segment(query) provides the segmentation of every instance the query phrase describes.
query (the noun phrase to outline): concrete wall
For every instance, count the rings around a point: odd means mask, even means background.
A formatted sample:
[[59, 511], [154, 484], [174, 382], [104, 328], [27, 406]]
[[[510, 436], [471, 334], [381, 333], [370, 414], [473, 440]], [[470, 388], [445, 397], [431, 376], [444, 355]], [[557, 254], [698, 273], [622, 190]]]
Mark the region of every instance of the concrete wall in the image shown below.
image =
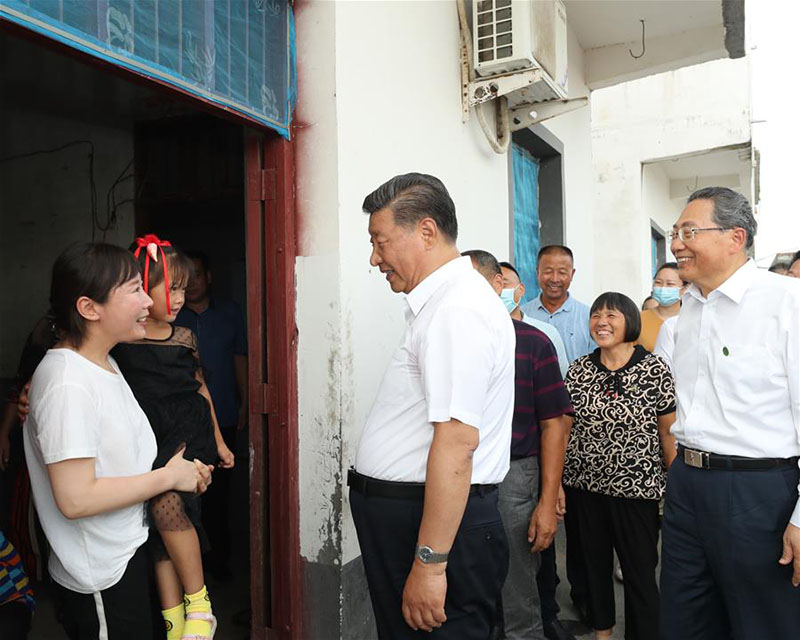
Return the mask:
[[[504, 259], [510, 252], [509, 170], [507, 157], [492, 153], [474, 116], [466, 125], [461, 122], [458, 21], [455, 4], [448, 1], [420, 2], [344, 2], [299, 4], [297, 11], [299, 93], [297, 147], [297, 199], [300, 231], [297, 267], [297, 321], [299, 332], [300, 534], [305, 576], [305, 638], [373, 638], [375, 633], [344, 482], [347, 468], [353, 463], [360, 432], [391, 354], [401, 339], [404, 326], [402, 297], [392, 293], [378, 271], [369, 265], [368, 219], [360, 207], [365, 195], [390, 177], [410, 171], [428, 172], [442, 178], [457, 205], [460, 249], [483, 248]], [[546, 124], [564, 143], [567, 237], [588, 266], [591, 253], [591, 178], [589, 109], [583, 109]], [[580, 48], [570, 36], [570, 67], [579, 74], [570, 78], [571, 95], [587, 95], [579, 73], [583, 66]], [[591, 290], [591, 270], [582, 271], [579, 290]]]
[[737, 60], [719, 60], [630, 82], [592, 92], [592, 156], [595, 184], [595, 255], [596, 291], [617, 290], [639, 300], [650, 290], [650, 214], [643, 199], [642, 163], [748, 142], [750, 138], [748, 60], [744, 58]]
[[[0, 378], [14, 377], [25, 337], [48, 308], [50, 272], [54, 259], [71, 242], [92, 240], [92, 227], [89, 183], [88, 145], [79, 145], [59, 151], [6, 161], [0, 167], [0, 252], [4, 265], [0, 272], [0, 290], [4, 293], [0, 315]], [[6, 98], [0, 107], [0, 153], [4, 159], [38, 150], [50, 149], [78, 140], [90, 140], [94, 145], [94, 168], [100, 216], [105, 219], [106, 194], [110, 186], [133, 157], [133, 137], [131, 125], [123, 123], [116, 127], [64, 118], [16, 106], [13, 99]], [[133, 204], [127, 203], [117, 210], [117, 226], [105, 236], [108, 242], [127, 246], [133, 236]], [[116, 189], [117, 201], [133, 197], [133, 180], [127, 180]]]

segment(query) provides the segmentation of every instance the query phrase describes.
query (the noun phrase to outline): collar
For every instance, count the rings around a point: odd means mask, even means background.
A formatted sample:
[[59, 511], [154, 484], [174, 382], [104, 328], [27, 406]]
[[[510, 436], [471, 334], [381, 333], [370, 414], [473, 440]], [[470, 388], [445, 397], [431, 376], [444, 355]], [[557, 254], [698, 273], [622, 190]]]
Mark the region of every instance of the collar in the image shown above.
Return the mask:
[[601, 350], [599, 347], [589, 354], [589, 359], [599, 370], [607, 373], [616, 374], [621, 373], [631, 368], [643, 360], [649, 353], [642, 345], [636, 344], [634, 347], [634, 351], [628, 362], [620, 368], [613, 371], [610, 371], [606, 366], [602, 364], [600, 356]]
[[536, 309], [541, 309], [551, 315], [554, 315], [560, 312], [570, 312], [574, 307], [574, 300], [569, 292], [567, 292], [567, 297], [560, 307], [551, 313], [544, 305], [542, 301], [542, 294], [540, 293], [536, 300], [538, 304]]
[[442, 285], [456, 277], [461, 273], [473, 270], [470, 256], [462, 256], [451, 260], [436, 269], [420, 282], [406, 297], [408, 308], [414, 317], [418, 316], [423, 307], [432, 296]]
[[704, 302], [719, 295], [724, 295], [730, 299], [734, 303], [739, 304], [750, 285], [757, 274], [758, 269], [753, 259], [749, 259], [740, 267], [726, 280], [713, 291], [709, 294], [709, 298], [704, 298], [699, 288], [695, 284], [691, 284], [684, 296], [690, 295], [701, 302]]

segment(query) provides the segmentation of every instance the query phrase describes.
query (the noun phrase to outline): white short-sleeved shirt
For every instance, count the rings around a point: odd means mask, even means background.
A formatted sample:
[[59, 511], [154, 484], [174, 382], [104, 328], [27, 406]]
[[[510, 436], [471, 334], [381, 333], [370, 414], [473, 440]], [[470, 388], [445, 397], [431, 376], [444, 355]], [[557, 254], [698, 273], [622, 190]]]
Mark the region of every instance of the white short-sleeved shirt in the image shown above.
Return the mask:
[[425, 278], [407, 297], [407, 328], [403, 341], [391, 360], [362, 433], [356, 456], [356, 471], [377, 479], [405, 482], [425, 482], [427, 459], [434, 432], [434, 423], [456, 419], [479, 430], [480, 442], [473, 456], [472, 484], [498, 484], [508, 472], [514, 397], [515, 332], [510, 316], [497, 295], [484, 278], [474, 270], [469, 257], [460, 257], [447, 263]]
[[[692, 448], [725, 455], [784, 458], [800, 455], [800, 281], [757, 269], [753, 260], [749, 260], [706, 297], [692, 284], [682, 298], [683, 302], [674, 333], [675, 341], [672, 366], [676, 383], [677, 417], [671, 431], [679, 443]], [[800, 527], [800, 498], [790, 521]]]
[[107, 371], [70, 349], [50, 349], [36, 370], [31, 382], [30, 395], [31, 411], [24, 425], [24, 442], [33, 495], [41, 523], [52, 549], [49, 566], [51, 576], [59, 584], [77, 593], [94, 593], [111, 587], [120, 580], [131, 557], [148, 537], [143, 503], [92, 516], [69, 520], [61, 513], [55, 502], [46, 465], [77, 458], [94, 458], [96, 477], [121, 477], [138, 475], [150, 471], [156, 455], [156, 441], [147, 419], [114, 361], [109, 359], [117, 374]]

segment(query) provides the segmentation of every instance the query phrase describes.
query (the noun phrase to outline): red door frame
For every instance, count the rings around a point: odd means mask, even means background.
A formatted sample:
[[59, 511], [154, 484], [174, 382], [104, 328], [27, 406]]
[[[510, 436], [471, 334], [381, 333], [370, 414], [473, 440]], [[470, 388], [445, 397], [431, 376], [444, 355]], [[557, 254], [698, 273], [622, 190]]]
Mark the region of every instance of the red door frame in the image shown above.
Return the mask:
[[295, 276], [296, 236], [294, 202], [294, 156], [292, 143], [276, 135], [248, 131], [245, 138], [246, 210], [250, 403], [250, 537], [252, 639], [302, 639], [299, 530], [297, 356], [297, 332], [295, 322]]
[[246, 125], [245, 140], [247, 276], [250, 394], [250, 418], [251, 608], [252, 612], [251, 635], [252, 640], [302, 640], [302, 604], [299, 532], [299, 449], [297, 382], [297, 332], [295, 322], [295, 282], [296, 234], [294, 192], [294, 145], [274, 132], [215, 104], [182, 91], [176, 87], [111, 64], [11, 22], [0, 20], [0, 30], [6, 30], [128, 80], [156, 88], [211, 114]]

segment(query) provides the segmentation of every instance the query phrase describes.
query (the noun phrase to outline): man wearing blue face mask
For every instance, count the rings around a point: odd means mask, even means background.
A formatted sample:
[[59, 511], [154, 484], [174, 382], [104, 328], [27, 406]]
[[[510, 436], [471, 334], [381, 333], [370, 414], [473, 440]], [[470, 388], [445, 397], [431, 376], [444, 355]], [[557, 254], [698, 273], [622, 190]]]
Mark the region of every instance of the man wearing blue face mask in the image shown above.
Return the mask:
[[679, 276], [677, 262], [668, 262], [659, 267], [653, 282], [653, 291], [652, 296], [659, 305], [653, 309], [643, 311], [641, 315], [642, 329], [637, 342], [649, 351], [653, 351], [659, 332], [664, 321], [671, 317], [677, 316], [680, 311], [680, 291], [684, 283]]
[[540, 566], [542, 553], [552, 545], [558, 520], [563, 514], [563, 505], [558, 498], [566, 441], [571, 424], [572, 406], [558, 367], [558, 358], [551, 342], [543, 332], [515, 317], [512, 312], [518, 307], [517, 286], [509, 281], [494, 256], [482, 249], [463, 252], [471, 258], [474, 267], [489, 283], [502, 300], [511, 314], [516, 336], [515, 359], [515, 391], [509, 471], [499, 488], [498, 505], [509, 542], [509, 571], [502, 591], [503, 637], [507, 640], [542, 640], [549, 637], [542, 615], [536, 577]]
[[563, 378], [569, 366], [569, 362], [563, 340], [555, 327], [543, 321], [531, 317], [524, 313], [520, 304], [525, 294], [525, 286], [514, 266], [507, 262], [499, 262], [502, 273], [503, 288], [500, 295], [501, 299], [509, 312], [513, 320], [521, 321], [542, 331], [552, 342], [557, 354], [559, 367]]

